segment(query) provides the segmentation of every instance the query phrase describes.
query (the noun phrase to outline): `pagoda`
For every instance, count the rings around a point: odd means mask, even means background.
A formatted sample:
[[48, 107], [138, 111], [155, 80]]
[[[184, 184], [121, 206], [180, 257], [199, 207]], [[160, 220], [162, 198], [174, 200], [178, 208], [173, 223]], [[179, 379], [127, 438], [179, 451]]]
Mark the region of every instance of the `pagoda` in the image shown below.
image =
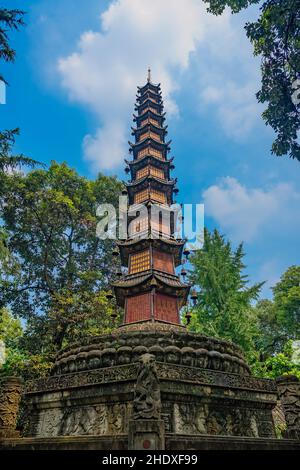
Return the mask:
[[[300, 383], [296, 377], [283, 377], [280, 382], [253, 376], [242, 349], [237, 345], [225, 340], [190, 331], [180, 323], [180, 308], [187, 303], [190, 286], [181, 281], [175, 270], [181, 265], [182, 255], [188, 256], [189, 252], [185, 247], [185, 240], [176, 238], [178, 217], [173, 205], [176, 192], [176, 180], [171, 177], [173, 159], [169, 158], [170, 142], [166, 140], [167, 133], [160, 86], [152, 83], [149, 70], [147, 84], [138, 89], [133, 135], [135, 142], [130, 144], [131, 159], [126, 160], [126, 172], [131, 176], [126, 185], [127, 205], [120, 216], [125, 218], [128, 234], [117, 242], [113, 253], [119, 257], [124, 273], [120, 270], [119, 279], [113, 283], [117, 304], [124, 308], [123, 324], [114, 328], [108, 333], [85, 337], [59, 351], [49, 375], [26, 383], [23, 387], [22, 402], [21, 436], [15, 429], [21, 388], [17, 378], [9, 377], [0, 384], [0, 449], [29, 450], [127, 450], [240, 450], [296, 450], [300, 448], [299, 411]], [[279, 398], [284, 410], [287, 430], [283, 439], [277, 439], [275, 431], [275, 411]], [[196, 293], [191, 293], [191, 299], [195, 301]], [[187, 273], [183, 266], [181, 278]], [[187, 324], [191, 314], [186, 314]]]
[[[185, 240], [175, 238], [177, 212], [173, 210], [174, 196], [178, 191], [175, 185], [177, 180], [171, 177], [171, 172], [174, 168], [173, 158], [168, 158], [171, 141], [167, 141], [167, 129], [160, 85], [152, 83], [149, 68], [147, 83], [142, 87], [138, 87], [137, 100], [133, 117], [136, 126], [131, 128], [135, 143], [129, 142], [132, 161], [125, 160], [127, 166], [125, 170], [132, 178], [126, 185], [129, 206], [128, 217], [128, 239], [118, 241], [116, 254], [120, 253], [121, 265], [128, 269], [128, 273], [113, 284], [117, 304], [125, 309], [124, 324], [143, 322], [153, 322], [170, 323], [176, 325], [180, 324], [180, 308], [186, 303], [189, 293], [190, 287], [181, 281], [175, 270], [181, 263]], [[187, 274], [183, 268], [182, 273], [183, 277]], [[183, 252], [188, 257], [188, 249]], [[135, 214], [143, 214], [137, 218]], [[129, 215], [134, 214], [135, 219]]]

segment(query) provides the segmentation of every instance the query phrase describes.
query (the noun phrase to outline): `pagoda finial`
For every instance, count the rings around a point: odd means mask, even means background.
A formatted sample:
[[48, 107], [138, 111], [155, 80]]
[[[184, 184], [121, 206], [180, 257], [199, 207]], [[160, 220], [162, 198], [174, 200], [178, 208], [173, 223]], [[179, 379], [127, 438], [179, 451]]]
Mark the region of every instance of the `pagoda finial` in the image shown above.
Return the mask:
[[152, 68], [148, 67], [148, 75], [147, 80], [149, 84], [151, 81], [151, 69]]

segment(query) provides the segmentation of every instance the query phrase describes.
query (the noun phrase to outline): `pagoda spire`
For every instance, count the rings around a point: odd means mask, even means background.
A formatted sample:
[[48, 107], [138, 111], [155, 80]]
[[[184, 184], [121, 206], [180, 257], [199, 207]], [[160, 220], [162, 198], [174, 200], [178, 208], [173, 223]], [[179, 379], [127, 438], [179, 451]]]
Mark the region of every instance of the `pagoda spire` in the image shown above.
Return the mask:
[[[176, 184], [177, 180], [171, 177], [171, 172], [174, 168], [173, 158], [168, 158], [171, 141], [166, 139], [168, 127], [164, 125], [165, 115], [160, 86], [151, 82], [151, 70], [149, 66], [146, 85], [138, 88], [134, 119], [136, 126], [132, 127], [133, 143], [129, 142], [132, 159], [126, 161], [126, 173], [130, 175], [130, 179], [126, 185], [126, 190], [130, 210], [128, 214], [128, 239], [116, 242], [122, 265], [128, 271], [113, 286], [118, 306], [125, 308], [123, 324], [143, 322], [159, 322], [180, 325], [180, 309], [186, 302], [189, 294], [190, 286], [181, 281], [175, 270], [182, 262], [182, 254], [185, 242], [174, 237], [176, 226], [176, 216], [172, 207], [174, 196], [178, 191]], [[182, 268], [182, 277], [187, 272]]]

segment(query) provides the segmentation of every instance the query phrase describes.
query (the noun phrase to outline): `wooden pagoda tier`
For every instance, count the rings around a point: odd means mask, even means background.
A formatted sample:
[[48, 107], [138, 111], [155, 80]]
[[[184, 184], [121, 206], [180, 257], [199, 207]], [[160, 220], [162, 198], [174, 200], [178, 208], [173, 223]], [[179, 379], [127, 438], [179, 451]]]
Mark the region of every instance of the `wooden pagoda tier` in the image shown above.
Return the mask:
[[[134, 120], [136, 127], [131, 130], [136, 142], [129, 142], [132, 160], [125, 160], [126, 166], [126, 172], [130, 174], [130, 179], [126, 185], [129, 206], [128, 217], [128, 238], [117, 242], [122, 266], [128, 269], [127, 274], [122, 276], [119, 280], [113, 283], [117, 304], [125, 309], [124, 324], [153, 321], [180, 325], [179, 309], [187, 302], [190, 286], [182, 282], [176, 273], [175, 269], [182, 264], [181, 259], [185, 241], [174, 237], [176, 226], [176, 214], [171, 206], [174, 202], [174, 194], [179, 191], [175, 187], [177, 179], [172, 178], [170, 172], [174, 169], [173, 158], [168, 159], [171, 141], [166, 142], [167, 128], [164, 124], [165, 116], [161, 94], [160, 85], [153, 84], [149, 76], [146, 85], [138, 89]], [[142, 206], [146, 209], [143, 215], [133, 216], [135, 210], [138, 215]], [[157, 217], [153, 216], [155, 208]]]
[[153, 155], [146, 154], [137, 160], [130, 161], [125, 159], [126, 168], [131, 174], [133, 181], [140, 179], [144, 174], [156, 174], [152, 169], [157, 169], [160, 177], [166, 180], [170, 180], [170, 171], [174, 169], [173, 158], [163, 160]]

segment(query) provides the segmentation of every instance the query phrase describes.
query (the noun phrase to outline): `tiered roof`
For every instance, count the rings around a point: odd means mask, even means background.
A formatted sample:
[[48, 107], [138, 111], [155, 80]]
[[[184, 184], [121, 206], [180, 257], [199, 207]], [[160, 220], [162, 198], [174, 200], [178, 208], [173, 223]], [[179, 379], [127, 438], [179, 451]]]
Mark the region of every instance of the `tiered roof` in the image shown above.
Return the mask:
[[147, 220], [132, 221], [129, 216], [128, 221], [134, 224], [133, 231], [126, 240], [117, 241], [122, 266], [128, 268], [129, 272], [113, 284], [117, 302], [120, 306], [125, 307], [125, 323], [136, 321], [159, 321], [179, 324], [179, 308], [186, 303], [189, 292], [190, 286], [182, 282], [174, 269], [181, 264], [182, 253], [185, 241], [175, 239], [174, 234], [176, 214], [171, 217], [167, 226], [162, 224], [166, 223], [151, 220], [151, 204], [158, 204], [160, 211], [164, 214], [173, 212], [170, 206], [174, 203], [174, 191], [177, 180], [171, 177], [170, 172], [174, 169], [173, 158], [168, 158], [171, 141], [166, 142], [167, 128], [164, 124], [165, 116], [160, 84], [153, 84], [149, 73], [146, 85], [138, 88], [137, 100], [135, 108], [137, 114], [133, 116], [136, 126], [131, 130], [136, 142], [129, 142], [132, 160], [125, 160], [131, 179], [126, 185], [129, 206], [137, 206], [142, 203], [147, 207], [148, 215]]

